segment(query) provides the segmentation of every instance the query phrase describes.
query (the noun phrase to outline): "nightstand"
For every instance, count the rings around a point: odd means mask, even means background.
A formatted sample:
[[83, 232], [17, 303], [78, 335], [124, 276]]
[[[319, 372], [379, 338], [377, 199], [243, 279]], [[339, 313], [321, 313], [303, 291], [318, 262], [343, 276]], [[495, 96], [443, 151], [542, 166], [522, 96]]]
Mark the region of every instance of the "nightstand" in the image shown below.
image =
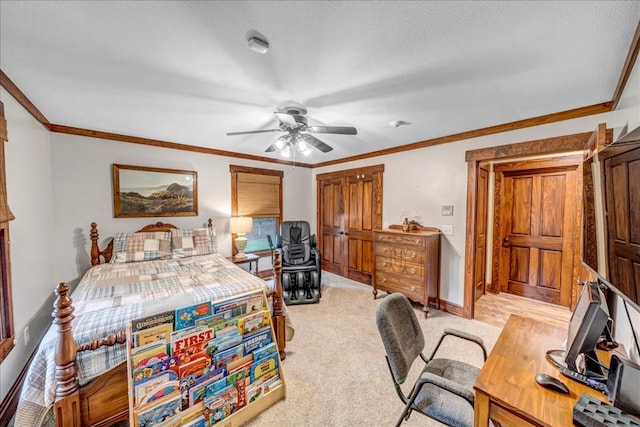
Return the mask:
[[[258, 273], [258, 261], [260, 257], [256, 255], [252, 254], [246, 254], [246, 257], [242, 258], [238, 258], [235, 256], [227, 257], [227, 259], [237, 265], [245, 264], [249, 264], [249, 272], [255, 275], [259, 274]], [[255, 266], [252, 270], [252, 263]]]

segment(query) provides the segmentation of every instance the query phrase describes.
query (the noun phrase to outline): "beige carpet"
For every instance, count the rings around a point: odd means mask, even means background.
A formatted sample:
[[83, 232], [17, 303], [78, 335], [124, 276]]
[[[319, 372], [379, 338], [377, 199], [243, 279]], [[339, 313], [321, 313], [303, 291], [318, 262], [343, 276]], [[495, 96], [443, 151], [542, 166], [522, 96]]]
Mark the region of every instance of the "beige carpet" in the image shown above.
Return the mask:
[[[394, 426], [404, 407], [395, 392], [385, 359], [384, 349], [375, 324], [375, 309], [380, 299], [386, 296], [385, 292], [378, 293], [378, 300], [373, 301], [372, 288], [323, 271], [322, 297], [319, 304], [288, 306], [296, 330], [293, 340], [287, 343], [287, 356], [282, 366], [286, 384], [286, 398], [259, 415], [246, 425], [253, 427], [285, 426]], [[435, 310], [430, 311], [429, 319], [424, 319], [420, 307], [415, 305], [426, 339], [426, 356], [434, 348], [443, 329], [454, 328], [473, 333], [484, 339], [488, 352], [492, 348], [500, 332], [499, 328], [479, 322], [465, 319]], [[474, 344], [448, 337], [438, 354], [444, 357], [454, 357], [479, 366], [482, 362], [481, 352]], [[442, 425], [414, 412], [404, 426], [435, 426]], [[417, 362], [411, 380], [416, 378], [420, 368]]]

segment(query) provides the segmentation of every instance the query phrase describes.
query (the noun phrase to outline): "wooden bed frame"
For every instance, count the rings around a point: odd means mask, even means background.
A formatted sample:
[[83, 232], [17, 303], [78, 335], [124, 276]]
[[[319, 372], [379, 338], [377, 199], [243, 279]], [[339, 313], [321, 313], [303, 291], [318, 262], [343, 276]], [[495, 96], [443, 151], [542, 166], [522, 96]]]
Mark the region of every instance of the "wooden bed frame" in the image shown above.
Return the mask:
[[[78, 345], [73, 336], [71, 326], [74, 308], [70, 296], [70, 289], [67, 283], [60, 283], [55, 290], [57, 296], [52, 314], [58, 333], [55, 355], [55, 364], [56, 394], [54, 406], [55, 425], [59, 427], [109, 426], [116, 422], [128, 420], [128, 385], [126, 369], [126, 363], [121, 364], [81, 387], [79, 382], [76, 358], [78, 352], [91, 351], [100, 347], [124, 343], [127, 335], [124, 330], [94, 340], [89, 343]], [[285, 358], [286, 337], [284, 304], [282, 293], [280, 253], [275, 252], [273, 265], [274, 275], [274, 289], [268, 297], [272, 298], [273, 309], [272, 322], [281, 359]], [[99, 265], [102, 257], [106, 263], [110, 261], [113, 251], [113, 238], [102, 252], [98, 246], [98, 232], [96, 222], [91, 224], [90, 238], [92, 242], [91, 251], [91, 266]], [[156, 231], [168, 231], [177, 227], [171, 224], [159, 222], [143, 227], [139, 232]], [[212, 220], [208, 219], [208, 226], [212, 228]]]

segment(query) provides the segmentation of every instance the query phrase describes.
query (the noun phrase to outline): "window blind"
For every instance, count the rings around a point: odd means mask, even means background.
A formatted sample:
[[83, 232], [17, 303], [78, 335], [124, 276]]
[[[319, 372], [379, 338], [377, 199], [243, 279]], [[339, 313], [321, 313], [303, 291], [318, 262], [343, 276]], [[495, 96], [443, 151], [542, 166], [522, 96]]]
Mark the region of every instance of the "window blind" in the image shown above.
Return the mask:
[[281, 177], [279, 176], [248, 173], [237, 173], [237, 216], [266, 217], [279, 217], [281, 203], [280, 199], [281, 189]]

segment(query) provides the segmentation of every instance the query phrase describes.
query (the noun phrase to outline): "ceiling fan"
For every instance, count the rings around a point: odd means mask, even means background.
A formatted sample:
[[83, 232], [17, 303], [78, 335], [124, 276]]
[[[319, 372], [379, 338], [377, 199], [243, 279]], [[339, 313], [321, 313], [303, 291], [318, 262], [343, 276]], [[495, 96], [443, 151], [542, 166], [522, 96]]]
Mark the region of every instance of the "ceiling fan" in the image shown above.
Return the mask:
[[324, 142], [312, 135], [310, 133], [323, 134], [333, 134], [356, 135], [357, 131], [355, 127], [319, 126], [308, 126], [307, 117], [307, 108], [300, 104], [290, 102], [274, 113], [280, 123], [278, 129], [270, 129], [250, 131], [230, 132], [225, 135], [230, 136], [274, 132], [286, 132], [264, 151], [271, 152], [277, 151], [284, 157], [291, 157], [296, 151], [306, 155], [311, 154], [311, 147], [325, 153], [334, 149]]

